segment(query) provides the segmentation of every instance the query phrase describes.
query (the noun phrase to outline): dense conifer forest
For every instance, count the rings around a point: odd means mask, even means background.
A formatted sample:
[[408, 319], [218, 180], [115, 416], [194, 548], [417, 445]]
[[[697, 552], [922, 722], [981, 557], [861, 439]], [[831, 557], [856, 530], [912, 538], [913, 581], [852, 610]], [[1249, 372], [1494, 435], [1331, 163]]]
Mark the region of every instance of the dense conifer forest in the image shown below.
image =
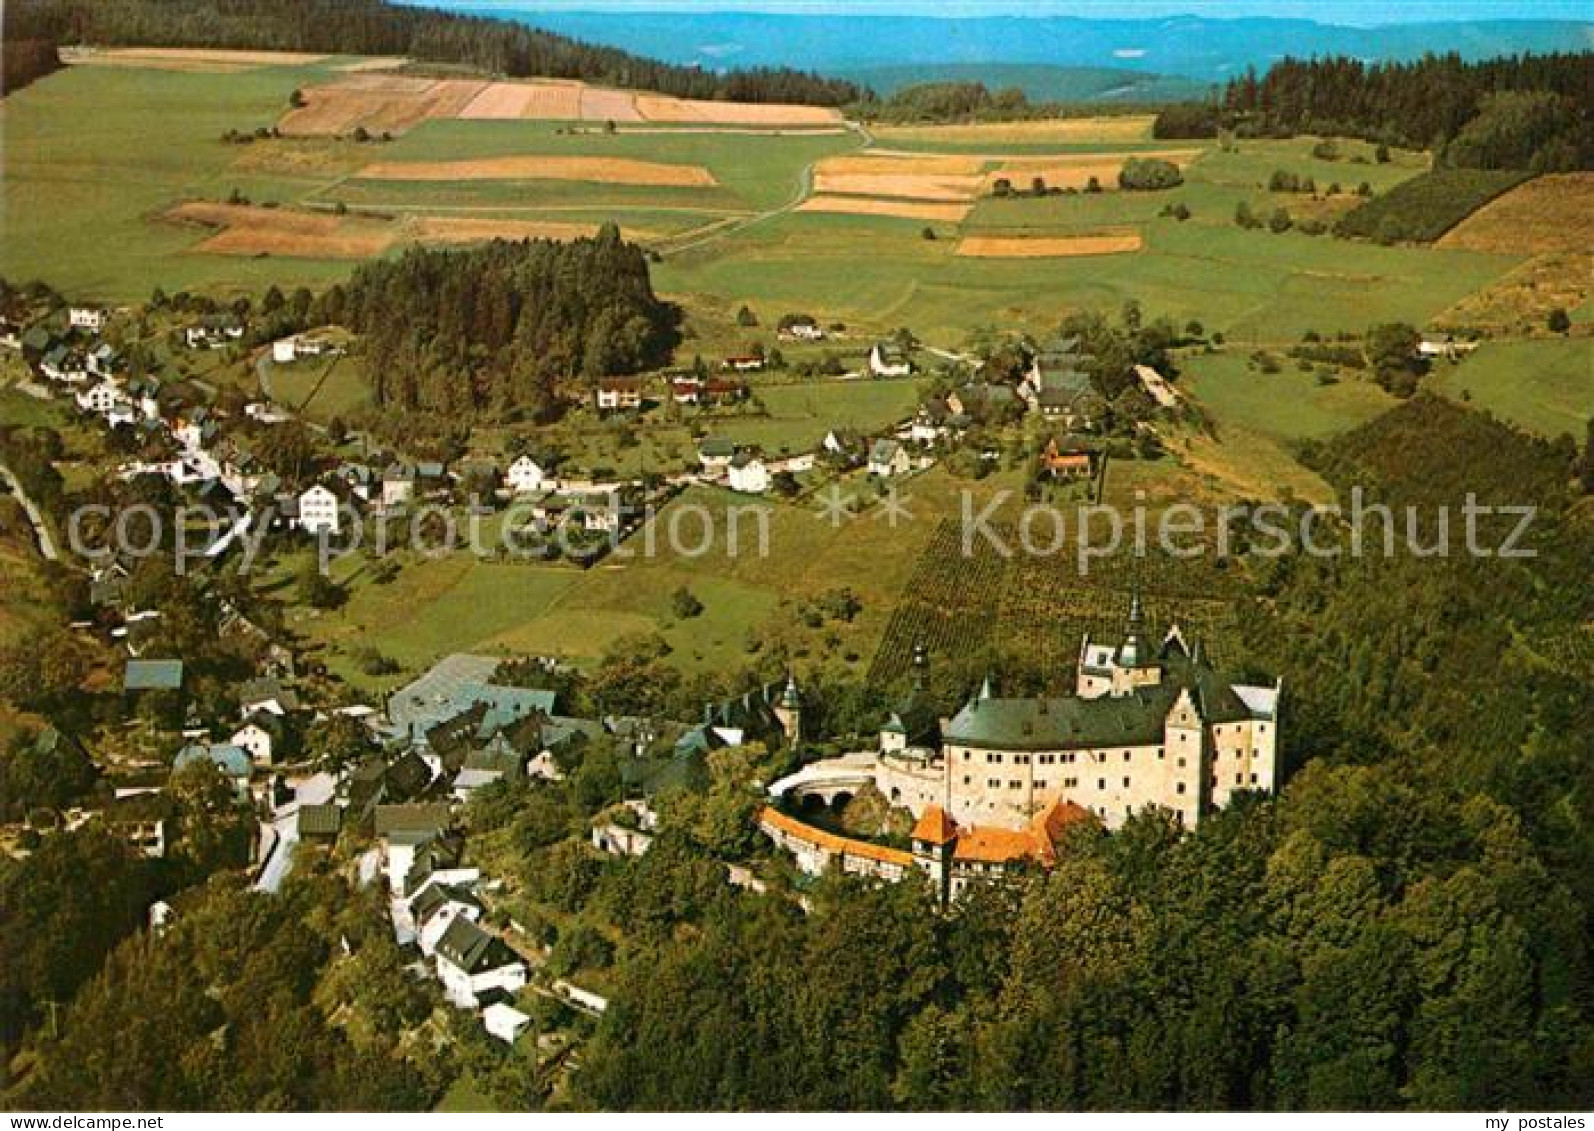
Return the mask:
[[618, 228], [607, 224], [596, 237], [565, 243], [553, 241], [495, 242], [468, 250], [412, 250], [397, 260], [372, 262], [357, 269], [346, 291], [350, 326], [366, 337], [368, 367], [379, 404], [455, 415], [527, 413], [544, 417], [553, 409], [560, 384], [579, 379], [626, 374], [667, 363], [678, 338], [679, 310], [653, 294], [644, 251], [622, 240]]
[[782, 68], [735, 70], [720, 74], [639, 57], [617, 49], [588, 44], [511, 21], [456, 14], [374, 0], [70, 0], [18, 0], [7, 8], [7, 37], [42, 39], [61, 44], [139, 45], [297, 51], [369, 55], [401, 55], [424, 61], [465, 64], [497, 75], [571, 78], [692, 98], [841, 105], [864, 93], [852, 83]]
[[1515, 168], [1543, 172], [1587, 168], [1594, 163], [1594, 109], [1594, 52], [1521, 56], [1468, 63], [1456, 55], [1430, 56], [1415, 62], [1368, 64], [1356, 59], [1282, 60], [1259, 79], [1253, 72], [1230, 82], [1218, 107], [1178, 106], [1163, 111], [1155, 128], [1159, 137], [1212, 137], [1223, 124], [1257, 135], [1309, 133], [1354, 136], [1398, 146], [1436, 150], [1441, 164], [1464, 168]]

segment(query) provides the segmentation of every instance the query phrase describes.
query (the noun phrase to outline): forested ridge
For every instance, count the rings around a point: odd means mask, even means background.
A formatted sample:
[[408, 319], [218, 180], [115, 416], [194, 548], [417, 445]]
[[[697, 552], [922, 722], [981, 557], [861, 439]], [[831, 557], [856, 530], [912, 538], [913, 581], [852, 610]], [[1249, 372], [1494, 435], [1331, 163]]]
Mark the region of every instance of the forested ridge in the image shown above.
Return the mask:
[[1170, 107], [1156, 123], [1159, 136], [1211, 136], [1224, 125], [1259, 135], [1307, 133], [1361, 137], [1371, 141], [1437, 151], [1441, 164], [1467, 168], [1514, 168], [1553, 171], [1589, 167], [1594, 161], [1594, 52], [1515, 56], [1467, 63], [1457, 55], [1429, 56], [1417, 61], [1370, 64], [1351, 58], [1283, 59], [1259, 77], [1252, 72], [1230, 81], [1217, 105]]
[[497, 241], [467, 250], [412, 249], [396, 260], [374, 262], [358, 268], [346, 290], [348, 325], [365, 336], [368, 368], [379, 405], [456, 414], [525, 412], [542, 417], [554, 409], [561, 382], [626, 374], [667, 363], [678, 338], [679, 310], [653, 294], [645, 252], [621, 239], [618, 228], [610, 223], [594, 237], [572, 241]]
[[785, 68], [760, 68], [714, 73], [637, 56], [618, 49], [590, 44], [509, 21], [370, 0], [15, 0], [7, 9], [7, 38], [38, 38], [61, 44], [132, 45], [253, 49], [371, 55], [400, 55], [424, 61], [465, 64], [495, 74], [577, 79], [692, 98], [841, 105], [864, 94], [855, 84]]

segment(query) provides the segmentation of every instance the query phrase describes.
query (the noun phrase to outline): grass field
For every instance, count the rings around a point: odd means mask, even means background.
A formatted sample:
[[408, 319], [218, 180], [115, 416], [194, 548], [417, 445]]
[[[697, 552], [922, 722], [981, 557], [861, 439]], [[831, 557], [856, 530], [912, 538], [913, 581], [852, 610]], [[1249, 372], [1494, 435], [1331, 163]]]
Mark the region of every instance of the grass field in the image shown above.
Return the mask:
[[1587, 337], [1516, 342], [1487, 343], [1458, 365], [1442, 365], [1429, 380], [1432, 387], [1446, 395], [1467, 401], [1523, 428], [1552, 437], [1566, 432], [1579, 439], [1594, 411], [1594, 345]]
[[[351, 598], [336, 612], [294, 611], [294, 627], [323, 647], [329, 668], [360, 687], [385, 690], [403, 681], [402, 675], [370, 679], [356, 670], [356, 649], [371, 647], [414, 673], [452, 651], [560, 655], [577, 664], [591, 663], [619, 638], [637, 632], [659, 633], [673, 647], [672, 660], [685, 671], [722, 671], [751, 659], [750, 641], [760, 650], [779, 647], [805, 670], [837, 666], [861, 670], [872, 655], [918, 554], [941, 518], [958, 516], [965, 487], [977, 508], [1001, 489], [1020, 497], [1018, 477], [1009, 473], [969, 485], [934, 471], [904, 483], [903, 497], [913, 517], [893, 526], [869, 507], [837, 528], [809, 506], [766, 503], [712, 489], [694, 489], [658, 514], [651, 535], [641, 531], [623, 544], [624, 553], [586, 571], [562, 564], [498, 563], [461, 553], [427, 562], [407, 555], [397, 579], [380, 586], [365, 578], [363, 558], [345, 558], [333, 568]], [[853, 590], [864, 607], [854, 622], [813, 630], [800, 623], [795, 610], [802, 601], [843, 585]], [[685, 585], [705, 606], [702, 615], [681, 621], [672, 612], [671, 597]], [[768, 507], [765, 534], [752, 510], [740, 509], [735, 540], [729, 535], [728, 508]], [[287, 561], [263, 581], [268, 587], [286, 584], [303, 562]], [[713, 518], [712, 538], [704, 542], [704, 515]]]

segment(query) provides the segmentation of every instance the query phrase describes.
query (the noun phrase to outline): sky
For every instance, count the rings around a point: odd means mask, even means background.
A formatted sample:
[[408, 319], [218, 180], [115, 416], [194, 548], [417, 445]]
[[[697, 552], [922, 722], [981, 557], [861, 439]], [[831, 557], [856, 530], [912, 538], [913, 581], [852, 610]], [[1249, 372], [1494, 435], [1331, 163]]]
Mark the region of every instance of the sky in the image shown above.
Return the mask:
[[1537, 19], [1594, 20], [1594, 0], [409, 0], [441, 7], [466, 7], [479, 10], [531, 11], [535, 10], [723, 12], [729, 10], [795, 13], [857, 13], [941, 16], [1015, 15], [1111, 18], [1160, 17], [1185, 14], [1217, 18], [1262, 17], [1303, 18], [1325, 23], [1366, 27], [1390, 23], [1444, 22], [1473, 19]]

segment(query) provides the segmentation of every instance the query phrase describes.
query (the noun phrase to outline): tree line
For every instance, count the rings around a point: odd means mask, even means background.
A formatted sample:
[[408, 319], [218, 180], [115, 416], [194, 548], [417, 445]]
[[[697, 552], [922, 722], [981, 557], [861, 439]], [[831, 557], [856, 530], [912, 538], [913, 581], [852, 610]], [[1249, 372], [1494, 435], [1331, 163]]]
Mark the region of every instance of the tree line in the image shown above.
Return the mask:
[[566, 78], [703, 99], [842, 105], [867, 93], [853, 83], [786, 68], [759, 68], [716, 73], [641, 57], [615, 48], [593, 45], [511, 21], [370, 0], [20, 0], [8, 8], [7, 38], [34, 38], [57, 44], [82, 43], [204, 48], [242, 48], [365, 55], [394, 55], [432, 62], [465, 64], [493, 74]]
[[1218, 102], [1169, 107], [1160, 113], [1153, 129], [1158, 137], [1211, 137], [1224, 127], [1259, 136], [1309, 133], [1360, 137], [1370, 141], [1440, 152], [1441, 163], [1469, 168], [1514, 168], [1553, 171], [1590, 167], [1594, 160], [1594, 128], [1587, 91], [1594, 88], [1594, 52], [1529, 54], [1465, 63], [1458, 54], [1429, 55], [1417, 61], [1376, 63], [1341, 57], [1281, 60], [1259, 78], [1253, 70], [1230, 81]]
[[622, 240], [617, 226], [606, 224], [595, 237], [573, 241], [498, 241], [466, 250], [413, 249], [396, 260], [369, 263], [356, 270], [346, 290], [347, 325], [365, 336], [367, 367], [378, 404], [457, 417], [481, 413], [547, 418], [557, 410], [562, 383], [630, 373], [666, 364], [679, 338], [680, 311], [653, 292], [645, 252]]

